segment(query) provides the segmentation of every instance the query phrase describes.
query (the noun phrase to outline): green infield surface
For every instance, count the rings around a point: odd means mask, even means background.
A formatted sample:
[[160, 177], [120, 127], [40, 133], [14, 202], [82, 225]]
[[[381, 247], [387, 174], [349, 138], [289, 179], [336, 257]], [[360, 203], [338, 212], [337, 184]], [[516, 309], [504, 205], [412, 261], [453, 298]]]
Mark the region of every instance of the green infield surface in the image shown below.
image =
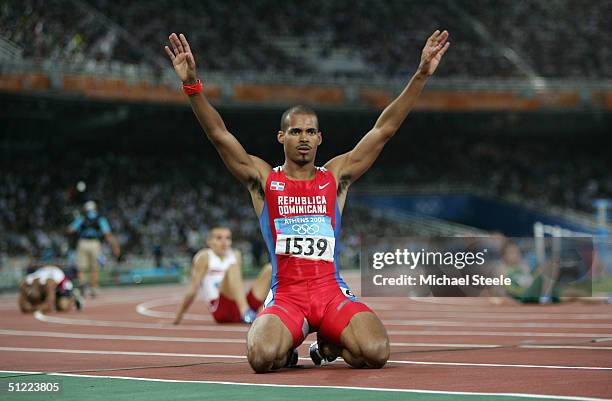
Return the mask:
[[[74, 401], [88, 400], [97, 401], [110, 400], [117, 401], [126, 400], [133, 401], [176, 400], [236, 400], [240, 401], [275, 400], [295, 401], [297, 399], [305, 399], [311, 401], [348, 400], [380, 401], [389, 400], [432, 401], [461, 401], [476, 400], [489, 401], [568, 400], [603, 400], [598, 398], [553, 396], [547, 396], [524, 394], [505, 394], [409, 390], [383, 389], [330, 386], [317, 387], [289, 385], [235, 383], [166, 380], [131, 377], [81, 375], [67, 374], [43, 374], [2, 371], [0, 379], [0, 400], [33, 401], [57, 400]], [[59, 392], [51, 393], [21, 391], [14, 392], [15, 383], [59, 383]], [[13, 383], [13, 391], [9, 392], [8, 383]]]

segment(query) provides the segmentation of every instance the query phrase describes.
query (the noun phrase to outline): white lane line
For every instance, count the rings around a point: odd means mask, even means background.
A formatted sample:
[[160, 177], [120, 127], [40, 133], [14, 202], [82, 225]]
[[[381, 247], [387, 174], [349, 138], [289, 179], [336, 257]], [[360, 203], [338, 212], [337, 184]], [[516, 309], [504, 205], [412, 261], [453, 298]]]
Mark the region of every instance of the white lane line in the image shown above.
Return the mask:
[[149, 352], [121, 351], [91, 350], [71, 349], [49, 348], [35, 348], [13, 347], [0, 347], [0, 351], [11, 352], [32, 352], [55, 353], [80, 354], [118, 355], [139, 356], [151, 356], [174, 357], [203, 358], [234, 359], [246, 359], [246, 356], [230, 355], [201, 354], [183, 353], [171, 353]]
[[[480, 322], [482, 323], [466, 322], [443, 321], [435, 320], [383, 320], [383, 323], [387, 325], [412, 326], [437, 326], [461, 327], [464, 326], [510, 328], [514, 327], [537, 328], [612, 328], [612, 324], [583, 324], [561, 323], [519, 323], [515, 324], [511, 323]], [[148, 301], [137, 305], [136, 309], [139, 314], [150, 317], [173, 319], [176, 313], [170, 312], [155, 311], [150, 308], [158, 306], [163, 306], [177, 303], [178, 298], [164, 298]], [[183, 317], [190, 320], [209, 321], [213, 320], [210, 316], [204, 315], [187, 314]], [[612, 320], [612, 314], [608, 317]], [[501, 317], [497, 315], [498, 320]]]
[[597, 350], [612, 350], [612, 346], [587, 346], [553, 345], [521, 345], [520, 348], [524, 348], [545, 349], [576, 349]]
[[182, 337], [160, 336], [147, 336], [125, 335], [93, 334], [70, 333], [64, 332], [31, 331], [21, 330], [12, 330], [0, 329], [0, 335], [15, 336], [51, 337], [60, 338], [95, 339], [96, 340], [115, 340], [138, 341], [150, 341], [173, 342], [204, 343], [233, 343], [240, 344], [245, 343], [245, 339], [215, 338], [192, 338]]
[[[591, 338], [596, 339], [608, 337], [612, 337], [612, 334], [606, 333], [569, 333], [547, 332], [530, 332], [476, 331], [459, 331], [427, 330], [388, 330], [388, 334], [392, 335], [413, 336], [457, 336], [461, 335], [470, 336], [519, 337], [542, 337], [565, 338]], [[249, 331], [247, 327], [240, 327], [219, 325], [215, 326], [169, 326], [162, 324], [152, 326], [145, 323], [121, 322], [117, 322], [119, 327], [147, 328], [199, 330], [212, 330], [238, 332], [244, 332]], [[113, 327], [116, 322], [107, 321], [85, 320], [62, 318], [36, 313], [35, 317], [39, 320], [51, 323]]]
[[[486, 307], [491, 306], [490, 300], [486, 297], [467, 298], [469, 297], [409, 297], [410, 300], [418, 303], [427, 304], [434, 306], [465, 306]], [[607, 296], [593, 296], [584, 298], [596, 299], [602, 302], [606, 300]], [[513, 306], [511, 305], [503, 307], [506, 309], [510, 309], [522, 306], [521, 303]]]
[[[126, 296], [121, 296], [117, 297], [110, 294], [104, 293], [104, 295], [102, 298], [90, 299], [85, 299], [85, 307], [88, 309], [98, 307], [113, 305], [128, 304], [132, 304], [138, 302], [145, 302], [150, 299], [152, 294], [146, 294]], [[0, 304], [0, 311], [9, 310], [13, 310], [17, 311], [18, 307], [16, 301], [9, 304]], [[15, 295], [15, 299], [17, 299], [17, 295]]]
[[[519, 311], [511, 312], [491, 313], [490, 308], [485, 312], [469, 311], [470, 314], [474, 313], [479, 315], [472, 317], [477, 319], [518, 320], [607, 320], [612, 320], [612, 314], [552, 313], [547, 313], [531, 314]], [[150, 309], [159, 306], [175, 305], [182, 299], [178, 297], [169, 297], [147, 301], [137, 305], [136, 309], [139, 314], [146, 316], [160, 318], [168, 318], [173, 319], [175, 316], [174, 312], [163, 312]], [[473, 316], [460, 316], [465, 311], [453, 310], [448, 310], [444, 311], [436, 310], [425, 310], [421, 309], [412, 311], [407, 311], [402, 309], [402, 305], [376, 305], [375, 303], [365, 302], [375, 309], [394, 311], [394, 315], [413, 312], [422, 314], [425, 313], [432, 318], [431, 314], [438, 314], [448, 312], [443, 316], [434, 316], [437, 317], [448, 317], [465, 319], [469, 319]], [[192, 314], [186, 314], [185, 319], [212, 321], [212, 317]], [[599, 327], [594, 324], [590, 327], [588, 323], [583, 326], [574, 326], [577, 328], [612, 328], [612, 324], [603, 324]], [[545, 327], [572, 328], [571, 323], [550, 323], [551, 326], [540, 326]], [[390, 322], [408, 322], [404, 325], [408, 325], [416, 320], [401, 320], [390, 320]], [[541, 327], [539, 326], [527, 326], [532, 323], [523, 323], [528, 327]], [[507, 327], [505, 326], [481, 326], [484, 327]], [[465, 325], [473, 325], [471, 321]], [[448, 325], [456, 325], [453, 323], [448, 323]], [[502, 322], [501, 324], [512, 324]], [[552, 326], [556, 324], [560, 326]], [[488, 324], [484, 322], [481, 324]]]
[[[176, 326], [170, 323], [152, 323], [124, 321], [109, 321], [89, 319], [79, 319], [67, 318], [49, 315], [45, 315], [39, 312], [35, 312], [34, 316], [37, 320], [48, 323], [82, 326], [117, 327], [132, 328], [194, 331], [214, 331], [237, 332], [247, 332], [249, 328], [244, 325], [185, 325]], [[466, 322], [459, 324], [455, 326], [471, 326], [488, 327], [485, 325], [475, 325], [470, 322]], [[418, 321], [419, 325], [427, 326], [432, 325], [436, 321]], [[500, 327], [523, 327], [512, 324], [508, 324]], [[525, 325], [524, 327], [541, 327], [537, 326]], [[409, 334], [414, 332], [407, 331], [401, 333]]]
[[100, 299], [90, 300], [92, 299], [85, 299], [85, 306], [88, 308], [102, 306], [114, 305], [121, 304], [129, 304], [139, 302], [143, 302], [150, 298], [150, 296], [140, 295], [141, 296], [124, 297], [120, 298]]
[[[123, 341], [121, 340], [132, 341], [152, 341], [198, 343], [246, 343], [246, 338], [236, 339], [214, 338], [199, 337], [197, 338], [183, 337], [149, 336], [94, 334], [69, 333], [61, 332], [35, 331], [0, 329], [0, 335], [13, 336], [47, 337], [60, 338], [77, 338], [82, 339], [105, 340], [109, 339]], [[390, 343], [391, 346], [426, 347], [497, 347], [500, 345], [472, 344], [445, 344], [409, 342]]]
[[[446, 313], [433, 310], [429, 311], [418, 310], [413, 312], [421, 313], [426, 312], [427, 317], [457, 318], [468, 319], [472, 318], [476, 319], [515, 320], [519, 320], [523, 321], [528, 320], [612, 320], [612, 314], [526, 314], [522, 312], [516, 312], [516, 315], [503, 314], [503, 315], [486, 312], [478, 313], [478, 316], [461, 316], [461, 312], [456, 311]], [[176, 305], [181, 299], [171, 299], [165, 298], [145, 302], [137, 305], [136, 309], [139, 314], [151, 317], [173, 319], [176, 315], [172, 312], [157, 311], [150, 309], [157, 306]], [[190, 314], [186, 314], [185, 319], [213, 321], [209, 316]], [[395, 316], [410, 311], [401, 310], [401, 305], [396, 305], [389, 308]], [[606, 328], [612, 327], [608, 324]]]
[[498, 328], [561, 328], [610, 329], [612, 328], [612, 324], [584, 323], [535, 323], [513, 322], [489, 322], [467, 321], [441, 320], [383, 320], [383, 323], [392, 325], [413, 326], [427, 326], [450, 327], [475, 327]]
[[[176, 297], [169, 298], [157, 299], [141, 303], [136, 306], [136, 311], [140, 314], [149, 317], [175, 319], [175, 312], [169, 312], [155, 311], [150, 308], [159, 306], [172, 305], [176, 304], [181, 299]], [[212, 317], [208, 315], [199, 315], [186, 313], [182, 319], [205, 321], [213, 321]]]
[[418, 361], [391, 360], [387, 362], [402, 364], [429, 365], [458, 366], [488, 367], [499, 367], [522, 368], [558, 369], [592, 370], [612, 370], [612, 367], [596, 367], [574, 366], [552, 365], [538, 365], [516, 364], [503, 364], [481, 363], [448, 362]]
[[80, 326], [113, 327], [122, 328], [156, 329], [186, 331], [211, 331], [234, 332], [247, 332], [249, 327], [245, 325], [174, 325], [170, 323], [153, 323], [125, 321], [109, 321], [89, 319], [76, 319], [45, 315], [39, 312], [35, 312], [34, 317], [38, 320], [47, 323]]
[[279, 384], [238, 382], [220, 381], [188, 380], [164, 379], [137, 377], [98, 375], [75, 374], [63, 373], [52, 373], [25, 371], [0, 371], [1, 373], [20, 374], [45, 374], [55, 376], [103, 379], [111, 379], [154, 382], [173, 383], [217, 384], [254, 387], [293, 388], [318, 388], [383, 392], [414, 393], [457, 395], [508, 397], [526, 398], [549, 399], [553, 398], [558, 400], [579, 401], [609, 401], [609, 399], [596, 398], [590, 397], [536, 394], [514, 393], [467, 392], [436, 390], [387, 388], [379, 387], [338, 386]]
[[593, 338], [595, 339], [612, 336], [610, 333], [573, 333], [569, 332], [565, 333], [551, 332], [514, 332], [492, 331], [455, 331], [433, 330], [387, 330], [387, 334], [394, 335], [423, 336], [490, 336], [513, 337], [543, 337], [566, 338]]
[[[436, 315], [445, 314], [449, 317], [456, 317], [467, 318], [471, 315], [480, 318], [488, 317], [498, 319], [524, 319], [545, 320], [543, 319], [578, 320], [598, 320], [602, 319], [607, 320], [612, 320], [612, 314], [610, 313], [551, 312], [528, 313], [524, 309], [534, 309], [524, 306], [522, 311], [519, 309], [511, 311], [496, 310], [494, 306], [490, 307], [485, 310], [463, 310], [459, 307], [455, 308], [447, 308], [425, 309], [424, 308], [412, 309], [402, 304], [378, 304], [371, 302], [363, 301], [369, 306], [376, 311], [391, 311], [398, 314], [408, 314], [417, 313], [431, 315]], [[493, 314], [492, 310], [495, 310]]]
[[447, 343], [434, 343], [412, 342], [394, 342], [389, 345], [393, 346], [403, 347], [401, 346], [409, 347], [443, 347], [466, 348], [493, 348], [504, 347], [503, 345], [495, 344], [469, 344], [463, 343], [459, 344]]
[[[442, 305], [447, 305], [451, 302], [443, 298], [435, 297], [413, 297], [415, 296], [407, 298], [412, 301], [417, 302], [429, 304]], [[462, 297], [458, 304], [464, 306], [482, 306], [489, 301], [485, 298], [470, 298]]]
[[419, 311], [411, 311], [401, 310], [399, 306], [395, 309], [391, 309], [382, 312], [376, 308], [372, 308], [379, 316], [384, 317], [388, 315], [394, 317], [400, 317], [405, 316], [413, 319], [424, 318], [443, 319], [448, 318], [452, 319], [459, 318], [463, 320], [473, 320], [478, 321], [482, 320], [507, 321], [528, 321], [532, 320], [537, 321], [555, 320], [570, 321], [575, 320], [579, 321], [584, 320], [599, 320], [612, 321], [612, 315], [600, 315], [584, 314], [572, 316], [549, 315], [541, 314], [531, 314], [527, 313], [514, 315], [504, 314], [503, 315], [491, 313], [462, 313], [458, 311], [453, 312]]
[[[111, 293], [105, 291], [95, 299], [86, 298], [85, 303], [86, 307], [93, 307], [117, 304], [126, 303], [145, 302], [152, 297], [159, 296], [159, 294], [152, 291], [149, 291], [138, 294], [125, 294], [115, 292]], [[14, 299], [10, 303], [0, 302], [0, 310], [18, 310], [17, 303], [17, 293], [13, 295]]]
[[159, 292], [151, 291], [145, 291], [137, 293], [106, 292], [105, 291], [100, 294], [94, 299], [88, 298], [86, 301], [86, 305], [94, 305], [96, 306], [101, 305], [105, 305], [116, 304], [121, 303], [144, 302], [153, 297], [159, 296]]
[[[247, 341], [243, 338], [236, 339], [197, 337], [199, 338], [167, 336], [145, 336], [125, 335], [103, 334], [88, 334], [59, 332], [0, 329], [0, 335], [11, 336], [41, 337], [64, 338], [72, 338], [96, 340], [140, 341], [182, 342], [187, 343], [225, 343], [242, 344]], [[394, 347], [425, 347], [442, 348], [446, 347], [463, 348], [495, 348], [504, 347], [504, 345], [496, 344], [477, 344], [445, 343], [409, 342], [391, 342], [390, 345]], [[548, 348], [571, 349], [596, 350], [598, 351], [612, 349], [612, 347], [596, 347], [564, 345], [540, 345], [527, 344], [523, 345], [517, 345], [516, 348]]]
[[[492, 304], [488, 297], [401, 297], [397, 297], [382, 301], [380, 297], [374, 298], [362, 297], [376, 305], [390, 305], [396, 302], [410, 304], [423, 308], [438, 308], [443, 307], [462, 308], [471, 308], [475, 310], [481, 310], [490, 308]], [[512, 305], [492, 305], [501, 312], [515, 311], [525, 306], [522, 304], [516, 304]], [[569, 308], [575, 310], [582, 307], [579, 305], [573, 305]], [[546, 313], [562, 313], [554, 310]], [[594, 297], [603, 300], [603, 297]]]
[[576, 345], [556, 345], [552, 344], [548, 345], [524, 344], [510, 345], [496, 344], [476, 344], [462, 343], [458, 344], [448, 343], [433, 343], [411, 342], [393, 342], [389, 345], [396, 347], [410, 347], [453, 348], [506, 348], [510, 347], [514, 348], [537, 349], [565, 349], [588, 350], [593, 350], [597, 351], [606, 350], [612, 350], [612, 347], [608, 346], [598, 346]]
[[[605, 371], [612, 370], [612, 367], [584, 366], [548, 365], [510, 364], [477, 363], [461, 362], [446, 362], [424, 361], [396, 360], [389, 360], [388, 363], [426, 365], [449, 366], [484, 367], [517, 368], [557, 369]], [[5, 347], [0, 347], [0, 351], [9, 352], [37, 352], [60, 353], [91, 354], [126, 355], [141, 355], [130, 351], [112, 351], [90, 350], [43, 348]], [[184, 356], [198, 358], [241, 358], [246, 359], [246, 356], [241, 356], [221, 354], [191, 354], [169, 353], [155, 353], [154, 356], [175, 357], [179, 357]], [[153, 355], [153, 353], [143, 352], [143, 356], [149, 355]], [[302, 360], [310, 360], [310, 358], [299, 358]]]

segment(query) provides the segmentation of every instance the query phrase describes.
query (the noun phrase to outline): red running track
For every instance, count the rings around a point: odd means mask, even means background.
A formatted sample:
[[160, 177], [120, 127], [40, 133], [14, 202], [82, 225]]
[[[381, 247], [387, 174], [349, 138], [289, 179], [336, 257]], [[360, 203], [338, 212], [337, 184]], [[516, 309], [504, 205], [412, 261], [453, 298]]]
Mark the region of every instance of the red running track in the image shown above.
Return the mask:
[[[98, 299], [87, 302], [85, 311], [36, 317], [19, 313], [14, 298], [0, 298], [0, 370], [17, 371], [71, 372], [110, 369], [89, 374], [184, 380], [204, 380], [228, 382], [344, 386], [496, 393], [517, 393], [612, 398], [612, 306], [572, 304], [539, 306], [496, 306], [483, 299], [402, 299], [380, 298], [365, 300], [381, 317], [389, 331], [392, 347], [391, 362], [382, 370], [354, 370], [340, 361], [322, 368], [314, 368], [308, 359], [301, 360], [302, 369], [286, 369], [271, 374], [255, 375], [244, 359], [247, 326], [239, 325], [217, 325], [212, 322], [203, 304], [196, 302], [182, 326], [172, 326], [172, 315], [183, 289], [178, 286], [154, 287], [106, 290]], [[300, 357], [307, 357], [307, 350], [305, 344], [300, 349]]]

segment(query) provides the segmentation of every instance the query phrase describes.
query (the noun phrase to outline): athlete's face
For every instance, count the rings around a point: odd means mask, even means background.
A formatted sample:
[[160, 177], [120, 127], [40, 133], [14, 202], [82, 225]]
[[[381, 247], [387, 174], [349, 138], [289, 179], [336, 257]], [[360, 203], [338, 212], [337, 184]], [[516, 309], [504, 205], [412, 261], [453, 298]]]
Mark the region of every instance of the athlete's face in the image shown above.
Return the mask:
[[305, 165], [314, 161], [317, 149], [322, 141], [322, 136], [319, 130], [317, 116], [309, 114], [299, 114], [293, 113], [288, 116], [289, 123], [286, 131], [279, 131], [277, 138], [280, 143], [284, 145], [285, 157], [299, 165]]
[[221, 228], [216, 228], [212, 230], [209, 236], [208, 245], [216, 254], [220, 256], [224, 254], [231, 247], [232, 241], [231, 237], [231, 233], [229, 229]]

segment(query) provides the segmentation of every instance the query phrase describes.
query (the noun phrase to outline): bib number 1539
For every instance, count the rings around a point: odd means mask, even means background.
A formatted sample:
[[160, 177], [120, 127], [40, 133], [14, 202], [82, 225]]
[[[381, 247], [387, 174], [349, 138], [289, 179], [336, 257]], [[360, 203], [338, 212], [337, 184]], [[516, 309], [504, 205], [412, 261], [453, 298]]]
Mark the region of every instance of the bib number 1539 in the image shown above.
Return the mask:
[[311, 236], [307, 237], [283, 235], [277, 235], [276, 254], [281, 254], [294, 256], [308, 259], [333, 261], [334, 238]]
[[[285, 253], [288, 254], [311, 256], [316, 254], [320, 257], [324, 254], [328, 246], [327, 240], [323, 238], [316, 239], [308, 237], [304, 238], [298, 237], [290, 237], [286, 239]], [[315, 248], [315, 242], [316, 244], [316, 251]]]

